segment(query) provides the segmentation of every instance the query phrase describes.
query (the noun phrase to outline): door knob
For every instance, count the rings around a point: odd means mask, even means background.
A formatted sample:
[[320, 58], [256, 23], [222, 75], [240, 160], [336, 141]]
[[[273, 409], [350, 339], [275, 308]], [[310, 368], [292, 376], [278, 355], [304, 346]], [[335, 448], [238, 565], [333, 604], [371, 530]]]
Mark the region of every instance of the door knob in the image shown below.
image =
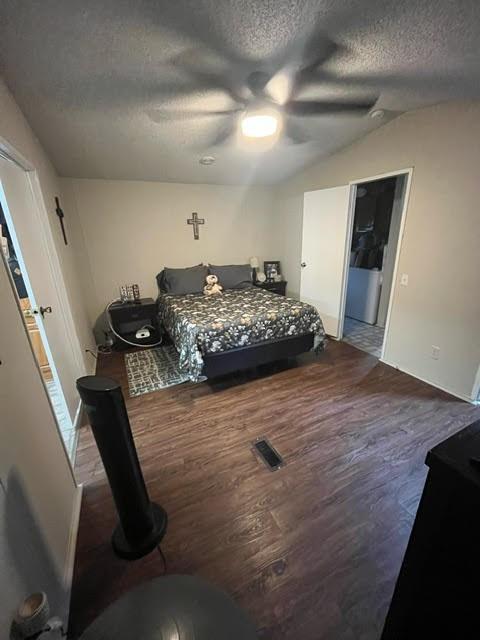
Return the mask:
[[52, 309], [51, 306], [47, 306], [47, 307], [40, 306], [38, 310], [36, 309], [32, 312], [35, 314], [41, 313], [40, 314], [42, 317], [43, 318], [46, 313], [52, 313]]
[[307, 266], [306, 263], [307, 262], [301, 262], [301, 265], [299, 265], [303, 268], [305, 268]]

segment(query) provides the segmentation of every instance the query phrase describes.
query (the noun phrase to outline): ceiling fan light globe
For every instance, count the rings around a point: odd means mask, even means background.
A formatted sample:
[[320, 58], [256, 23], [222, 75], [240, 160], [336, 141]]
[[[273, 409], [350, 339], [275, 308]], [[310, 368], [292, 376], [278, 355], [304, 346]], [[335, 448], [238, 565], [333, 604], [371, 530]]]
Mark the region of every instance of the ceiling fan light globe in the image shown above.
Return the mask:
[[244, 136], [250, 138], [263, 138], [273, 136], [278, 132], [280, 123], [280, 118], [279, 114], [262, 112], [248, 112], [242, 118], [240, 124], [241, 131]]

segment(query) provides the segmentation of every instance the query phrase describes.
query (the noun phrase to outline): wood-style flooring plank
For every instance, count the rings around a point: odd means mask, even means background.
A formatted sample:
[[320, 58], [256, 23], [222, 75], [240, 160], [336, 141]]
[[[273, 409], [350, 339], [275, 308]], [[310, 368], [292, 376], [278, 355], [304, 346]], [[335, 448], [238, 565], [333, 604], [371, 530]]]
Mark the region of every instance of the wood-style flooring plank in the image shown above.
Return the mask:
[[[269, 366], [209, 383], [185, 384], [135, 398], [129, 398], [123, 355], [100, 356], [98, 373], [116, 378], [122, 385], [138, 452], [151, 498], [161, 503], [169, 512], [169, 527], [163, 546], [169, 562], [168, 572], [198, 574], [227, 590], [254, 620], [262, 638], [316, 640], [376, 640], [380, 633], [426, 477], [425, 456], [427, 450], [480, 416], [480, 410], [386, 365], [347, 344], [330, 342], [327, 351], [318, 357], [308, 353], [294, 363]], [[128, 589], [163, 572], [157, 553], [131, 564], [114, 557], [109, 540], [117, 517], [94, 439], [88, 426], [81, 431], [76, 463], [77, 479], [84, 484], [71, 610], [70, 635], [75, 638], [99, 612]], [[251, 452], [251, 442], [258, 436], [267, 436], [284, 457], [287, 466], [272, 474]]]

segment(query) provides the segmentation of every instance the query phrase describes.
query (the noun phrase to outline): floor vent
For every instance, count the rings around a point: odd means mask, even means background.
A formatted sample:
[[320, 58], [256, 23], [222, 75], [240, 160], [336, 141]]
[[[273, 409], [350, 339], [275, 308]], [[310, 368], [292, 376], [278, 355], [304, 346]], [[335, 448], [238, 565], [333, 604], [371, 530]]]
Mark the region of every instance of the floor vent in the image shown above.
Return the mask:
[[253, 449], [254, 451], [271, 471], [279, 470], [285, 464], [282, 457], [280, 455], [272, 446], [267, 438], [259, 438], [253, 442]]

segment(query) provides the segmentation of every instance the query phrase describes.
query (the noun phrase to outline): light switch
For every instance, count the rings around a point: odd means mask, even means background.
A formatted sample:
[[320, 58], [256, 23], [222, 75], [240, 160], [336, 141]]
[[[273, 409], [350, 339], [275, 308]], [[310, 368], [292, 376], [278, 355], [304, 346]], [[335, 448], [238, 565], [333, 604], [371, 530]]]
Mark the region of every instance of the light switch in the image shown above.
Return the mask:
[[401, 285], [406, 286], [408, 285], [408, 274], [405, 274], [405, 273], [401, 275], [400, 282]]

